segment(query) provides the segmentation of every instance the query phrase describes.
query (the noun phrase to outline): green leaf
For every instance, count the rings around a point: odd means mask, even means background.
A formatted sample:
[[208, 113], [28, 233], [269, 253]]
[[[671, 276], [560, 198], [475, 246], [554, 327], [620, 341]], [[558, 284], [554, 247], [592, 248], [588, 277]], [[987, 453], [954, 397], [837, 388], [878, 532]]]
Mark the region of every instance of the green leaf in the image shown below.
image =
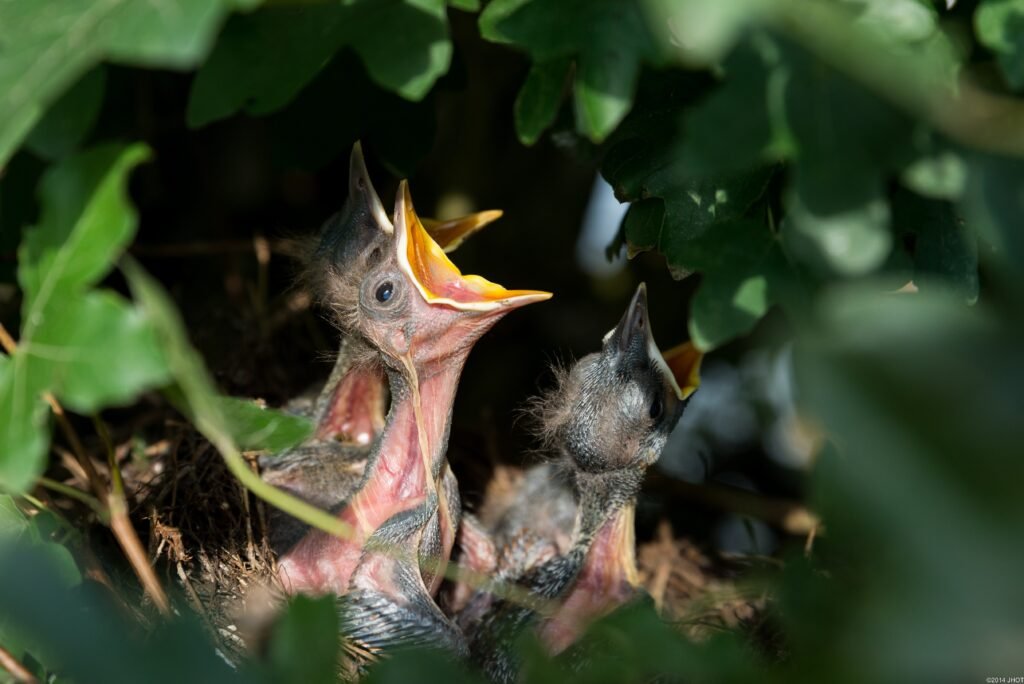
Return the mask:
[[73, 82], [104, 59], [155, 67], [189, 68], [205, 55], [217, 27], [232, 5], [221, 0], [163, 0], [159, 3], [111, 0], [98, 4], [90, 0], [62, 0], [41, 5], [35, 0], [10, 0], [0, 4], [0, 23], [4, 58], [0, 62], [0, 164], [1, 168], [45, 112]]
[[308, 419], [265, 408], [250, 400], [227, 397], [220, 397], [220, 406], [235, 442], [242, 448], [252, 450], [267, 450], [276, 452], [301, 443], [312, 434], [313, 426]]
[[[364, 0], [342, 4], [269, 6], [251, 14], [231, 17], [210, 57], [197, 74], [189, 99], [186, 119], [191, 127], [198, 127], [241, 111], [258, 115], [276, 111], [292, 100], [343, 47], [350, 47], [359, 55], [372, 79], [381, 86], [415, 102], [422, 99], [440, 76], [447, 72], [452, 54], [443, 0]], [[351, 100], [343, 98], [351, 109]], [[336, 99], [339, 84], [335, 84]]]
[[884, 263], [892, 250], [893, 242], [890, 230], [890, 210], [885, 198], [878, 196], [868, 199], [863, 204], [844, 211], [820, 214], [811, 210], [803, 188], [798, 183], [798, 190], [790, 202], [789, 211], [783, 226], [783, 233], [788, 251], [826, 275], [832, 273], [845, 277], [858, 276], [873, 272]]
[[39, 224], [27, 232], [19, 253], [19, 282], [25, 294], [23, 317], [28, 333], [39, 323], [38, 318], [55, 296], [78, 292], [95, 283], [113, 268], [113, 257], [129, 243], [136, 229], [137, 217], [125, 191], [126, 173], [149, 157], [149, 150], [140, 144], [128, 147], [109, 145], [96, 148], [68, 160], [47, 173], [41, 182], [39, 196], [43, 208]]
[[915, 282], [920, 289], [927, 289], [937, 284], [956, 292], [969, 302], [976, 301], [979, 293], [978, 252], [976, 237], [956, 214], [951, 203], [923, 198], [908, 192], [900, 192], [894, 197], [893, 204], [894, 213], [893, 222], [895, 230], [914, 236], [913, 258]]
[[691, 339], [702, 350], [709, 350], [750, 331], [774, 303], [791, 301], [794, 289], [798, 287], [777, 238], [762, 224], [749, 220], [723, 224], [713, 228], [700, 239], [691, 242], [679, 257], [687, 268], [704, 273], [701, 283], [693, 301], [689, 327]]
[[26, 142], [27, 147], [37, 155], [52, 160], [65, 156], [76, 149], [92, 128], [102, 106], [106, 80], [106, 70], [100, 66], [91, 70], [54, 103], [34, 127]]
[[67, 408], [87, 414], [106, 406], [129, 404], [142, 390], [163, 385], [168, 379], [166, 367], [150, 322], [141, 311], [134, 308], [119, 295], [109, 291], [96, 291], [80, 297], [53, 299], [41, 314], [44, 318], [44, 324], [35, 329], [30, 341], [25, 341], [20, 345], [18, 355], [49, 379], [49, 389], [55, 393]]
[[903, 185], [921, 195], [935, 199], [956, 200], [963, 194], [967, 181], [967, 164], [962, 155], [951, 149], [936, 148], [931, 150], [916, 159], [903, 169], [900, 178]]
[[0, 539], [10, 540], [16, 538], [29, 528], [29, 521], [22, 512], [16, 505], [13, 498], [9, 495], [0, 494]]
[[547, 62], [540, 62], [533, 64], [527, 78], [517, 96], [514, 111], [517, 135], [523, 144], [529, 146], [534, 144], [545, 130], [552, 125], [558, 113], [565, 90], [566, 81], [572, 65], [568, 59], [557, 59]]
[[1016, 491], [1024, 472], [1024, 461], [1017, 457], [1024, 430], [1011, 400], [1024, 377], [1024, 345], [1019, 326], [1006, 324], [982, 305], [968, 307], [959, 294], [936, 290], [913, 295], [878, 297], [876, 285], [834, 291], [820, 303], [820, 334], [803, 339], [794, 357], [802, 409], [830, 433], [838, 453], [823, 453], [813, 480], [813, 501], [828, 526], [833, 563], [812, 573], [827, 580], [794, 584], [779, 611], [782, 616], [809, 602], [816, 611], [803, 610], [796, 620], [820, 613], [837, 619], [806, 623], [802, 633], [815, 632], [815, 642], [803, 635], [793, 645], [793, 653], [815, 654], [856, 681], [921, 677], [961, 681], [981, 677], [991, 668], [1020, 668], [1020, 652], [990, 645], [1020, 624], [1019, 606], [1024, 597], [1018, 578], [1024, 570], [1024, 553], [1016, 543], [1024, 518], [1024, 505]]
[[449, 6], [458, 9], [469, 12], [475, 12], [480, 10], [480, 0], [448, 0]]
[[71, 157], [51, 169], [41, 181], [39, 194], [43, 209], [39, 225], [27, 231], [19, 255], [18, 278], [24, 292], [21, 334], [16, 353], [0, 369], [0, 489], [19, 493], [29, 487], [43, 469], [48, 441], [48, 411], [42, 395], [49, 391], [74, 411], [93, 412], [107, 405], [126, 403], [145, 390], [165, 383], [169, 375], [150, 322], [116, 293], [88, 289], [106, 275], [134, 234], [137, 220], [124, 189], [130, 170], [149, 155], [144, 146], [105, 146]]
[[664, 56], [648, 25], [644, 9], [638, 0], [566, 0], [562, 2], [545, 2], [541, 0], [495, 0], [487, 5], [480, 17], [481, 34], [488, 40], [515, 45], [529, 54], [536, 64], [558, 60], [572, 60], [576, 66], [574, 89], [577, 130], [595, 142], [601, 142], [615, 129], [631, 108], [642, 63], [656, 65], [663, 63]]
[[982, 0], [975, 13], [975, 30], [980, 42], [997, 54], [999, 64], [1008, 83], [1015, 90], [1021, 90], [1024, 86], [1024, 0]]
[[269, 667], [275, 681], [287, 681], [332, 684], [337, 681], [339, 646], [339, 634], [337, 600], [333, 595], [314, 598], [299, 595], [292, 598], [282, 617], [275, 623], [268, 649]]

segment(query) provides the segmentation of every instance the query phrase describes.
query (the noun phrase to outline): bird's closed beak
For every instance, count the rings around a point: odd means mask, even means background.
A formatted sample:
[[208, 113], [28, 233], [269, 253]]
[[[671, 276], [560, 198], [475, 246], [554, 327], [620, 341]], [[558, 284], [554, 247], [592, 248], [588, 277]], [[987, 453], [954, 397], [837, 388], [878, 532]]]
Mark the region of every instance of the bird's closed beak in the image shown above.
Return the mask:
[[407, 182], [403, 180], [399, 187], [394, 216], [399, 265], [412, 281], [426, 302], [432, 305], [445, 305], [458, 310], [484, 312], [506, 310], [551, 298], [551, 293], [533, 290], [510, 290], [476, 275], [463, 275], [446, 255], [444, 250], [431, 236], [414, 210]]
[[617, 326], [606, 335], [604, 341], [606, 349], [613, 344], [616, 353], [639, 362], [648, 362], [657, 366], [680, 400], [688, 398], [699, 386], [700, 379], [699, 372], [702, 355], [691, 343], [685, 343], [671, 349], [663, 355], [659, 350], [653, 336], [649, 320], [646, 285], [642, 282], [638, 287], [625, 314]]

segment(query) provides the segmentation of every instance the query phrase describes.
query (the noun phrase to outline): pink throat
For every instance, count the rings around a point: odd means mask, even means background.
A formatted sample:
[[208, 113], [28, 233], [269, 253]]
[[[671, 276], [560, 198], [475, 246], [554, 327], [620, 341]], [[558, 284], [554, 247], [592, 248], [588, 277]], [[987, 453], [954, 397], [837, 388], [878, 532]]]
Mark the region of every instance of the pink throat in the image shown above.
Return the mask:
[[[288, 593], [321, 594], [344, 594], [360, 561], [365, 543], [381, 525], [398, 513], [415, 508], [441, 488], [432, 473], [439, 458], [443, 460], [451, 408], [464, 359], [449, 359], [429, 369], [419, 369], [419, 412], [416, 403], [416, 395], [411, 388], [401, 397], [396, 396], [378, 447], [379, 451], [368, 472], [364, 484], [337, 515], [350, 526], [351, 534], [344, 538], [330, 535], [319, 530], [312, 530], [278, 561], [278, 575]], [[443, 500], [440, 507], [442, 542], [446, 561], [454, 541], [454, 524]], [[445, 469], [441, 468], [438, 478], [443, 476]]]
[[541, 628], [541, 640], [552, 655], [562, 652], [577, 640], [589, 623], [611, 612], [634, 597], [639, 581], [635, 560], [634, 506], [626, 505], [599, 529], [588, 551], [582, 567], [572, 588], [553, 616]]

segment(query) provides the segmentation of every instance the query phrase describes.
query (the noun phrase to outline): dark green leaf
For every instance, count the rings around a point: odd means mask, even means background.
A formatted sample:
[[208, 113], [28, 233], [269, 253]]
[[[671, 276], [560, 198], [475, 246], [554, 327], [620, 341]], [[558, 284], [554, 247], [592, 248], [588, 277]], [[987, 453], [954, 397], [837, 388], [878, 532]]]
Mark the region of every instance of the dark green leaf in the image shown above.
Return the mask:
[[[197, 75], [190, 97], [187, 116], [190, 126], [198, 127], [241, 111], [259, 115], [274, 111], [291, 101], [343, 47], [350, 47], [360, 56], [370, 77], [381, 86], [415, 102], [423, 98], [440, 76], [447, 72], [452, 52], [443, 0], [362, 0], [345, 4], [270, 6], [249, 15], [233, 17], [228, 23], [214, 51]], [[334, 99], [351, 109], [366, 108], [355, 93], [345, 93], [343, 84], [335, 84]]]
[[533, 145], [554, 121], [558, 113], [563, 98], [567, 78], [572, 65], [568, 59], [557, 59], [552, 61], [535, 63], [531, 68], [530, 72], [517, 97], [514, 108], [516, 130], [520, 141], [526, 145]]
[[536, 63], [573, 59], [576, 65], [575, 94], [577, 130], [596, 142], [605, 139], [616, 127], [631, 108], [641, 64], [661, 64], [664, 57], [649, 28], [643, 6], [635, 0], [570, 0], [562, 2], [546, 2], [535, 0], [495, 0], [487, 5], [480, 17], [481, 34], [490, 41], [514, 44], [527, 52]]
[[894, 213], [893, 222], [896, 230], [914, 236], [913, 262], [914, 266], [914, 279], [919, 288], [927, 288], [936, 284], [954, 290], [970, 303], [976, 301], [979, 291], [977, 246], [975, 236], [956, 214], [952, 205], [947, 202], [926, 199], [908, 192], [901, 192], [895, 196], [893, 203]]
[[56, 101], [48, 110], [45, 116], [36, 123], [25, 144], [36, 154], [47, 159], [54, 159], [65, 156], [77, 148], [92, 128], [102, 106], [105, 89], [106, 73], [101, 65], [90, 71]]
[[339, 634], [337, 600], [333, 595], [316, 598], [297, 596], [290, 601], [286, 611], [275, 623], [268, 649], [269, 666], [275, 681], [332, 684], [337, 681], [339, 646]]

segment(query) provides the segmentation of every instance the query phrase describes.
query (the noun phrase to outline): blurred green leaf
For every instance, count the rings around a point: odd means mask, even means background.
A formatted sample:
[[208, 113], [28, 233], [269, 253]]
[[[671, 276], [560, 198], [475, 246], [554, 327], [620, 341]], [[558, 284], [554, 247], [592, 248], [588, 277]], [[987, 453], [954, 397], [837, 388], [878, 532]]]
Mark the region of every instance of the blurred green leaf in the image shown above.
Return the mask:
[[[259, 116], [276, 110], [290, 102], [343, 47], [351, 47], [360, 57], [374, 82], [410, 100], [419, 101], [448, 69], [452, 52], [443, 0], [362, 0], [340, 4], [269, 6], [251, 14], [231, 17], [210, 57], [197, 74], [190, 96], [187, 113], [188, 125], [198, 127], [241, 111]], [[345, 82], [335, 84], [334, 98], [349, 108], [362, 108], [366, 103], [353, 107], [354, 93], [345, 93]]]
[[236, 670], [229, 666], [207, 641], [197, 621], [179, 618], [147, 632], [137, 623], [129, 622], [97, 585], [68, 586], [59, 560], [39, 547], [6, 544], [0, 551], [0, 611], [9, 627], [22, 635], [34, 655], [41, 658], [50, 669], [77, 682], [224, 682], [245, 681]]
[[1012, 89], [1017, 90], [1024, 88], [1024, 3], [1020, 0], [981, 0], [975, 13], [975, 28], [979, 41], [995, 53], [1006, 80]]
[[47, 159], [55, 159], [65, 156], [76, 149], [91, 129], [100, 111], [105, 90], [106, 70], [100, 65], [88, 72], [53, 104], [36, 124], [26, 141], [27, 147], [36, 154]]
[[272, 680], [310, 683], [334, 684], [338, 676], [339, 634], [337, 600], [333, 595], [314, 598], [299, 595], [291, 599], [285, 612], [275, 623], [269, 645], [267, 658]]
[[783, 235], [789, 252], [800, 256], [801, 260], [826, 274], [833, 273], [844, 277], [868, 274], [878, 269], [885, 261], [892, 250], [893, 242], [890, 226], [890, 209], [885, 198], [880, 195], [868, 198], [863, 204], [841, 211], [817, 214], [807, 206], [813, 202], [807, 189], [798, 182], [798, 191], [791, 199], [789, 210], [783, 226]]
[[8, 495], [0, 494], [0, 539], [14, 539], [21, 535], [29, 526], [28, 520], [22, 512], [16, 505], [12, 496]]
[[401, 684], [412, 681], [418, 681], [428, 676], [431, 680], [455, 684], [481, 684], [484, 680], [480, 677], [468, 671], [458, 663], [454, 662], [450, 655], [435, 651], [425, 650], [410, 650], [399, 652], [374, 664], [366, 677], [361, 680], [367, 684]]
[[556, 59], [548, 62], [538, 62], [532, 65], [530, 72], [517, 97], [514, 110], [517, 135], [522, 143], [529, 146], [534, 144], [545, 130], [553, 123], [559, 111], [565, 90], [566, 81], [572, 65], [568, 59]]
[[[1024, 555], [1016, 541], [1024, 524], [1024, 506], [1015, 489], [1024, 473], [1024, 461], [1017, 457], [1024, 430], [1010, 399], [1024, 380], [1021, 328], [999, 322], [987, 308], [966, 306], [960, 294], [937, 291], [880, 297], [871, 285], [836, 292], [820, 302], [821, 333], [803, 341], [796, 360], [802, 406], [830, 432], [839, 453], [825, 453], [816, 478], [814, 498], [828, 525], [831, 577], [811, 594], [818, 613], [838, 616], [838, 620], [817, 623], [815, 640], [792, 643], [793, 661], [820, 664], [857, 682], [917, 676], [960, 681], [982, 678], [992, 671], [1018, 671], [1023, 665], [1021, 653], [1005, 639], [1024, 628], [1017, 606], [1024, 600], [1018, 578], [1024, 570]], [[831, 645], [821, 661], [814, 658], [822, 643]], [[795, 619], [811, 618], [805, 609]]]
[[612, 132], [630, 110], [642, 64], [662, 64], [664, 56], [650, 30], [641, 4], [635, 0], [569, 0], [561, 2], [545, 2], [537, 0], [495, 0], [487, 5], [480, 17], [480, 32], [487, 40], [514, 45], [528, 53], [535, 63], [543, 64], [557, 60], [572, 60], [575, 65], [574, 93], [577, 129], [593, 141], [600, 142]]
[[243, 449], [279, 451], [303, 442], [313, 432], [313, 424], [307, 419], [260, 406], [253, 401], [229, 397], [221, 397], [219, 401], [221, 410], [236, 443]]
[[0, 4], [0, 42], [3, 46], [3, 57], [0, 61], [0, 163], [2, 167], [50, 106], [70, 85], [103, 59], [155, 67], [188, 68], [205, 55], [220, 22], [233, 3], [222, 0], [164, 0], [158, 4], [125, 0], [110, 0], [100, 6], [90, 0], [62, 0], [42, 5], [35, 0], [11, 0]]
[[50, 170], [42, 180], [39, 194], [43, 209], [38, 226], [27, 231], [19, 255], [18, 279], [24, 293], [22, 327], [16, 354], [0, 370], [0, 415], [7, 422], [0, 434], [0, 488], [19, 493], [29, 486], [44, 467], [48, 440], [47, 409], [41, 395], [52, 391], [68, 408], [87, 413], [134, 398], [139, 392], [167, 382], [167, 369], [151, 327], [143, 314], [113, 292], [90, 290], [109, 270], [136, 230], [136, 215], [124, 193], [129, 171], [149, 156], [145, 146], [104, 146], [70, 158]]
[[943, 201], [927, 199], [908, 192], [902, 192], [895, 195], [893, 202], [893, 224], [897, 231], [911, 234], [914, 238], [913, 260], [914, 266], [914, 279], [919, 288], [927, 288], [937, 283], [958, 293], [968, 302], [975, 302], [979, 296], [978, 251], [975, 235], [956, 214], [952, 205]]
[[480, 7], [480, 0], [448, 0], [448, 4], [452, 7], [465, 11], [472, 12], [479, 11]]

